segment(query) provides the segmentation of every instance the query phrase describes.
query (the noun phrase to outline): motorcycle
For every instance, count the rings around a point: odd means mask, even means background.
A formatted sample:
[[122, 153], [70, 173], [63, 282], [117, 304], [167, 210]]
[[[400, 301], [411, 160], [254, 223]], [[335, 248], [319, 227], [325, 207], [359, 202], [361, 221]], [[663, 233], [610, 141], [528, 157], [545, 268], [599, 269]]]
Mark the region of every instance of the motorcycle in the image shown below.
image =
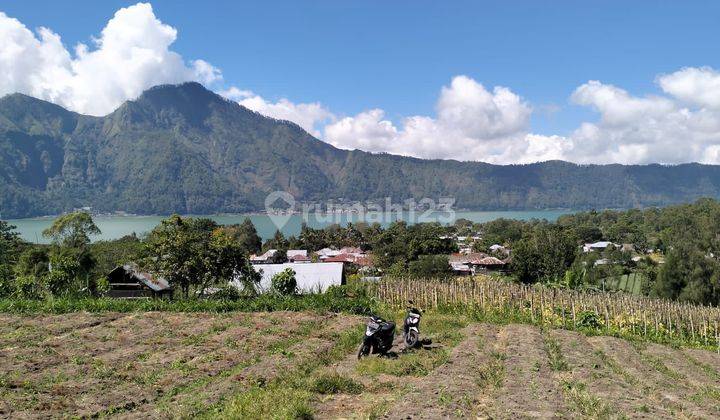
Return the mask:
[[393, 343], [395, 332], [395, 323], [391, 321], [386, 321], [377, 316], [370, 316], [367, 324], [364, 338], [357, 355], [358, 359], [371, 354], [375, 354], [386, 355], [391, 348]]
[[420, 344], [419, 331], [419, 325], [421, 316], [421, 312], [419, 309], [412, 307], [413, 303], [411, 300], [408, 307], [408, 312], [404, 321], [403, 338], [407, 348], [415, 348]]

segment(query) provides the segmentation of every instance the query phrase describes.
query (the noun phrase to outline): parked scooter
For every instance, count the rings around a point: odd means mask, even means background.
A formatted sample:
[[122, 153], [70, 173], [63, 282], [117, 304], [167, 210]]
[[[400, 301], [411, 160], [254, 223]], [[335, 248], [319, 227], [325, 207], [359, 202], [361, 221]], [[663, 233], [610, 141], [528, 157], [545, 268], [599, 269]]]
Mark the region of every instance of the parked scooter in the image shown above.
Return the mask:
[[421, 315], [421, 311], [418, 309], [413, 307], [413, 302], [409, 300], [408, 312], [404, 321], [404, 325], [403, 336], [405, 344], [407, 348], [415, 348], [420, 344], [419, 327]]
[[364, 339], [358, 351], [358, 359], [371, 354], [375, 354], [386, 355], [391, 348], [393, 343], [395, 332], [395, 323], [391, 321], [386, 321], [377, 316], [370, 316], [366, 328]]

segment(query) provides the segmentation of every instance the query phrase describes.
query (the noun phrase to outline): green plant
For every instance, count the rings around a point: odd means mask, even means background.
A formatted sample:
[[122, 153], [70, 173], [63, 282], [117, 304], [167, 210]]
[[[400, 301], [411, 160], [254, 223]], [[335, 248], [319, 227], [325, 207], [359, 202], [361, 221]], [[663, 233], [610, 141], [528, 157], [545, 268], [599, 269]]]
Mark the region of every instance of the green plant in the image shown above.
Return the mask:
[[341, 375], [337, 373], [326, 373], [319, 376], [314, 379], [310, 388], [313, 392], [321, 394], [335, 394], [339, 393], [352, 394], [359, 394], [363, 391], [364, 387], [362, 384], [350, 378]]
[[289, 295], [294, 295], [297, 291], [297, 282], [295, 276], [296, 274], [294, 270], [290, 268], [286, 268], [285, 270], [274, 275], [271, 280], [271, 287], [274, 292], [280, 295], [288, 296]]

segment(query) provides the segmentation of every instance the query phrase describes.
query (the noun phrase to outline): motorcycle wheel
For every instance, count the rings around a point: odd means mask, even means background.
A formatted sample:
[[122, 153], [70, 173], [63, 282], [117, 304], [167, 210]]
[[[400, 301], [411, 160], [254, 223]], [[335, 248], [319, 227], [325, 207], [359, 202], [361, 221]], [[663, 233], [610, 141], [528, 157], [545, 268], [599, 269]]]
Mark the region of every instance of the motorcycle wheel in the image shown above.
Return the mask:
[[357, 355], [357, 359], [359, 360], [364, 356], [365, 356], [369, 355], [370, 351], [370, 347], [368, 346], [364, 343], [362, 343], [359, 348]]
[[405, 335], [405, 343], [408, 348], [414, 348], [418, 345], [419, 341], [419, 335], [417, 331], [411, 330]]

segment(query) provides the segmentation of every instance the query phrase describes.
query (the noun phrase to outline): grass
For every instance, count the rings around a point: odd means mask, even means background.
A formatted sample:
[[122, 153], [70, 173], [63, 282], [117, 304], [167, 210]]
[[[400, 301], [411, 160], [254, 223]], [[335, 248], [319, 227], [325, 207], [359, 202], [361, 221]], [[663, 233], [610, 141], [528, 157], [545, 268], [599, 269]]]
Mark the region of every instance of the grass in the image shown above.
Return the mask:
[[506, 355], [494, 351], [490, 353], [491, 361], [486, 364], [479, 367], [477, 374], [478, 375], [477, 380], [478, 385], [483, 389], [491, 386], [497, 389], [501, 387], [505, 378], [505, 371], [504, 360], [506, 359]]
[[580, 381], [568, 380], [563, 380], [561, 383], [564, 394], [572, 409], [582, 415], [591, 418], [611, 418], [614, 412], [610, 406], [605, 403], [599, 398], [591, 394], [587, 389], [586, 385]]
[[336, 372], [322, 374], [314, 379], [310, 388], [311, 391], [320, 394], [337, 394], [341, 393], [348, 394], [361, 394], [365, 387], [360, 383], [350, 378], [341, 375]]
[[202, 414], [208, 418], [278, 419], [308, 419], [313, 418], [312, 402], [319, 395], [337, 393], [348, 393], [352, 394], [362, 392], [362, 385], [352, 380], [333, 373], [317, 373], [324, 367], [344, 358], [348, 353], [352, 352], [360, 341], [364, 328], [359, 326], [339, 333], [333, 332], [329, 334], [334, 340], [331, 348], [321, 353], [316, 353], [299, 360], [293, 369], [288, 370], [269, 380], [260, 378], [245, 391]]
[[[310, 401], [312, 395], [309, 391], [292, 387], [286, 387], [278, 383], [274, 383], [269, 386], [256, 385], [242, 393], [235, 398], [223, 408], [222, 413], [217, 417], [226, 418], [259, 419], [313, 419], [313, 413]], [[214, 414], [208, 418], [215, 418]]]
[[[422, 317], [420, 327], [421, 337], [429, 337], [433, 342], [441, 345], [443, 347], [428, 349], [419, 349], [403, 354], [399, 357], [367, 357], [358, 362], [356, 370], [363, 375], [376, 376], [380, 374], [387, 374], [395, 376], [425, 376], [438, 366], [444, 364], [449, 358], [449, 349], [458, 344], [463, 338], [461, 331], [468, 323], [468, 318], [460, 316], [453, 316], [434, 312], [432, 317]], [[400, 312], [385, 318], [389, 319], [399, 319], [405, 314]]]
[[604, 352], [601, 350], [596, 350], [594, 353], [604, 364], [610, 368], [613, 373], [617, 375], [622, 377], [629, 385], [638, 386], [640, 381], [623, 368], [614, 360]]
[[548, 331], [544, 331], [543, 337], [544, 347], [546, 353], [548, 358], [549, 363], [552, 369], [556, 371], [567, 371], [569, 368], [567, 363], [561, 351], [559, 343], [550, 335]]
[[321, 294], [307, 294], [292, 296], [283, 296], [264, 294], [257, 297], [237, 300], [185, 299], [172, 300], [154, 299], [145, 300], [137, 299], [89, 298], [51, 298], [43, 300], [12, 299], [6, 298], [0, 299], [0, 313], [31, 314], [59, 314], [77, 312], [131, 312], [154, 311], [179, 312], [208, 312], [212, 313], [239, 312], [305, 311], [324, 312], [339, 312], [357, 314], [368, 314], [377, 305], [375, 300], [369, 297], [366, 291], [356, 288], [351, 289], [341, 285]]

